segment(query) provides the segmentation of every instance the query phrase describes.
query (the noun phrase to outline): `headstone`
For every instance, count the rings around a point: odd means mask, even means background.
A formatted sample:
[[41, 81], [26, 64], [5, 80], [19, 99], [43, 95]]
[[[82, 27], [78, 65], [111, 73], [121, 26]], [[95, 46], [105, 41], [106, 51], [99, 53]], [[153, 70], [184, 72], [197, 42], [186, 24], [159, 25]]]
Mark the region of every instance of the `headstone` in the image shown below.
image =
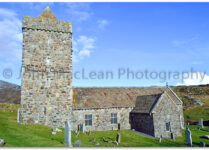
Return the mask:
[[17, 121], [19, 124], [20, 120], [20, 107], [17, 112]]
[[198, 126], [200, 129], [203, 128], [203, 119], [201, 117], [198, 122]]
[[191, 146], [192, 146], [192, 141], [191, 132], [188, 127], [185, 132], [186, 141], [186, 145]]
[[91, 143], [95, 142], [96, 139], [95, 138], [91, 140], [90, 143]]
[[72, 147], [71, 138], [71, 127], [69, 121], [66, 121], [65, 126], [65, 145], [69, 146], [67, 147]]
[[171, 138], [174, 142], [175, 140], [175, 135], [172, 131], [171, 136]]
[[97, 142], [96, 141], [95, 146], [99, 146], [101, 144]]
[[205, 147], [205, 143], [204, 142], [200, 142], [200, 147]]
[[53, 134], [51, 135], [56, 135], [56, 132], [54, 131], [50, 132]]
[[5, 139], [0, 139], [0, 146], [4, 146], [6, 144], [4, 140]]
[[187, 123], [188, 127], [190, 124], [188, 121]]
[[116, 141], [114, 141], [114, 144], [118, 146], [118, 142]]
[[76, 136], [77, 138], [80, 132], [76, 130], [77, 132], [76, 131]]
[[84, 133], [86, 129], [85, 126], [85, 124], [83, 124], [83, 131], [82, 132]]
[[75, 143], [74, 147], [80, 147], [82, 143], [81, 143], [78, 139]]
[[209, 135], [205, 135], [203, 136], [205, 139], [209, 139]]
[[108, 140], [108, 143], [112, 143], [111, 139], [109, 142]]
[[103, 139], [103, 142], [107, 142], [109, 141], [105, 140], [104, 136], [102, 139]]
[[91, 135], [91, 131], [89, 131], [88, 134], [89, 137]]
[[162, 140], [161, 136], [158, 141], [160, 144]]
[[120, 133], [118, 133], [116, 139], [117, 142], [120, 143]]
[[56, 129], [53, 131], [58, 132], [62, 132], [62, 130], [58, 128], [54, 128]]
[[85, 131], [85, 124], [80, 124], [80, 130], [83, 134]]

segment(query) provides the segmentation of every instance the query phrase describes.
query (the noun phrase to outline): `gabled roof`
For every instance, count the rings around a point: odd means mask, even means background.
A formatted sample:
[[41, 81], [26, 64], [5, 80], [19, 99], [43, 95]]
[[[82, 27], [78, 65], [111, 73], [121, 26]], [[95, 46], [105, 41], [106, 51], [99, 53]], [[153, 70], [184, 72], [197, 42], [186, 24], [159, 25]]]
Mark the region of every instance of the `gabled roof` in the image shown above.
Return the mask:
[[162, 92], [161, 94], [149, 95], [138, 96], [136, 100], [136, 104], [135, 107], [132, 112], [137, 113], [149, 113], [151, 112], [158, 101], [163, 94]]
[[[73, 108], [76, 109], [82, 109], [103, 108], [124, 107], [133, 107], [138, 106], [138, 111], [149, 113], [153, 106], [156, 102], [157, 98], [165, 92], [168, 94], [171, 99], [176, 105], [181, 103], [179, 102], [181, 102], [172, 90], [168, 89], [164, 87], [120, 87], [74, 87], [73, 90]], [[142, 102], [142, 99], [147, 100]], [[137, 107], [136, 110], [137, 112]]]
[[137, 97], [141, 95], [145, 95], [158, 94], [163, 92], [162, 88], [156, 87], [136, 87], [124, 88], [126, 87], [120, 88], [116, 87], [104, 88], [96, 88], [98, 87], [92, 88], [83, 88], [76, 87], [73, 91], [73, 108], [78, 109], [100, 108], [122, 107], [135, 107]]

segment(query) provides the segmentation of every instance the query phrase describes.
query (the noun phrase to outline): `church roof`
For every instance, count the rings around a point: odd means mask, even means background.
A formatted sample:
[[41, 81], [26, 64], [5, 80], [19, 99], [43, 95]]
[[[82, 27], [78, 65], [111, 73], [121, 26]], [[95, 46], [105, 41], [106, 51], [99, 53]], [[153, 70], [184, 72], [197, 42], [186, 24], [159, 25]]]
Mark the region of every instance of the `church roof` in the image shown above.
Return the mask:
[[[156, 94], [158, 96], [168, 89], [164, 87], [126, 87], [128, 88], [123, 87], [119, 88], [120, 87], [108, 87], [110, 88], [103, 87], [105, 88], [99, 87], [74, 87], [73, 92], [73, 108], [76, 109], [81, 109], [102, 108], [123, 107], [135, 107], [137, 103], [137, 98], [141, 99], [142, 98], [147, 99], [151, 99], [144, 103], [147, 105], [152, 102], [154, 103], [155, 98]], [[170, 91], [167, 92], [173, 101], [177, 104], [179, 103], [179, 102], [173, 93]], [[152, 106], [147, 106], [145, 109], [148, 111], [151, 107]], [[139, 97], [142, 96], [141, 98]]]
[[147, 95], [139, 96], [137, 97], [135, 107], [132, 112], [141, 113], [150, 113], [156, 104], [159, 99], [162, 95], [164, 93], [159, 93], [161, 94]]

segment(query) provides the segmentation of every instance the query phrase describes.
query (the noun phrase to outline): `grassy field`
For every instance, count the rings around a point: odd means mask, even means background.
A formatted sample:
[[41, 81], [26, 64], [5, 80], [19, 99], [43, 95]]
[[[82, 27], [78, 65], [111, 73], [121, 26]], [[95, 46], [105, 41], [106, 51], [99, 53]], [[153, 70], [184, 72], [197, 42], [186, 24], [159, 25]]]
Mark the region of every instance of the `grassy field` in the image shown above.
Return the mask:
[[[40, 125], [24, 125], [17, 123], [16, 119], [17, 115], [16, 111], [11, 112], [11, 109], [3, 109], [5, 110], [0, 109], [0, 138], [5, 139], [6, 143], [5, 147], [65, 147], [64, 143], [64, 131], [56, 134], [55, 136], [50, 133], [52, 128]], [[164, 138], [160, 144], [157, 139], [150, 139], [142, 136], [137, 133], [130, 131], [122, 130], [124, 131], [120, 131], [121, 137], [121, 143], [117, 146], [122, 147], [185, 147], [184, 129], [183, 132], [183, 137], [179, 138], [174, 141], [166, 139], [166, 141]], [[99, 147], [117, 147], [112, 143], [106, 143], [102, 141], [102, 137], [114, 141], [118, 132], [119, 131], [95, 131], [89, 136], [85, 133], [80, 133], [78, 137], [75, 137], [74, 131], [72, 134], [72, 142], [74, 146], [75, 141], [80, 140], [82, 143], [81, 147], [96, 147], [95, 143], [88, 142], [95, 138], [96, 142], [100, 143]], [[199, 143], [202, 141], [206, 142], [207, 145], [209, 145], [209, 140], [203, 139], [202, 140], [201, 136], [209, 134], [207, 127], [202, 130], [198, 130], [196, 126], [190, 126], [192, 133], [193, 142], [194, 146], [199, 146]], [[12, 106], [13, 109], [17, 107]]]

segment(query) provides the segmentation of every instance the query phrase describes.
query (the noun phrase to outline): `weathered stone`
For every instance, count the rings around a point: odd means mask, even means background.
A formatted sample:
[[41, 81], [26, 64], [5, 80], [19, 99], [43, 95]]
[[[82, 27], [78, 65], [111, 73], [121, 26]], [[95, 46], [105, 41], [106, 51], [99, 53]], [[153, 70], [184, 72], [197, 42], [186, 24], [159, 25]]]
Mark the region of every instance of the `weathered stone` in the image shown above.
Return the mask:
[[[20, 122], [22, 123], [35, 124], [44, 124], [48, 126], [55, 127], [64, 127], [65, 123], [64, 121], [71, 118], [72, 106], [72, 84], [67, 83], [72, 81], [72, 64], [72, 23], [60, 21], [59, 22], [48, 7], [40, 16], [39, 18], [29, 17], [23, 17], [22, 29], [23, 33], [23, 49], [22, 72], [21, 102]], [[67, 94], [62, 92], [67, 90]]]
[[205, 139], [209, 139], [209, 135], [205, 135], [203, 136]]
[[55, 128], [54, 131], [57, 132], [62, 132], [62, 130], [58, 128]]
[[4, 146], [6, 144], [4, 140], [5, 139], [0, 139], [0, 146]]
[[121, 143], [120, 142], [121, 137], [120, 139], [120, 133], [118, 133], [116, 139], [117, 143]]
[[56, 132], [54, 131], [50, 132], [53, 134], [51, 135], [56, 135]]
[[88, 134], [89, 137], [91, 135], [91, 131], [89, 131]]
[[75, 143], [74, 147], [80, 147], [82, 143], [81, 143], [78, 139]]
[[114, 141], [114, 144], [118, 146], [118, 142], [116, 141]]
[[99, 146], [100, 144], [101, 143], [97, 142], [96, 141], [95, 146]]
[[205, 142], [200, 142], [200, 147], [205, 147]]
[[188, 127], [185, 132], [186, 144], [187, 145], [191, 147], [192, 145], [192, 139], [191, 132]]
[[67, 147], [72, 147], [71, 140], [71, 127], [69, 121], [66, 121], [65, 130], [65, 145], [69, 146]]
[[96, 141], [95, 137], [94, 139], [93, 139], [89, 142], [92, 143]]
[[198, 126], [200, 129], [203, 128], [203, 119], [201, 117], [198, 122]]

